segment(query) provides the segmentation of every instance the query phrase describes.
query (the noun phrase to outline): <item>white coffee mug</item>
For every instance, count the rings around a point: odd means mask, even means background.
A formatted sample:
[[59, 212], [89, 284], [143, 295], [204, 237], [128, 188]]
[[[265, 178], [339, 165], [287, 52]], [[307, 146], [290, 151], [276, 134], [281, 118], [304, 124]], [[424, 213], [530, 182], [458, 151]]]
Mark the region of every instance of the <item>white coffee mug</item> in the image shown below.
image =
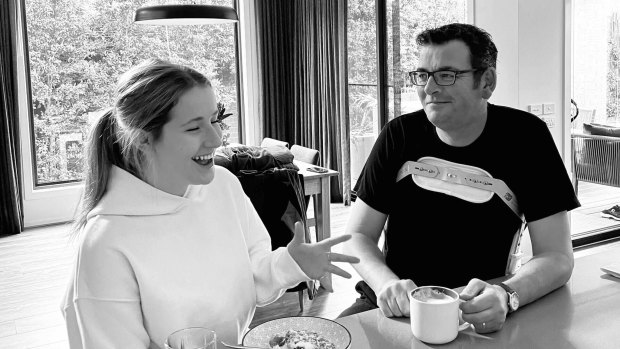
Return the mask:
[[447, 343], [455, 339], [460, 331], [469, 327], [469, 323], [459, 324], [459, 296], [457, 292], [449, 288], [438, 286], [420, 286], [410, 292], [410, 314], [411, 328], [414, 336], [424, 342], [434, 344], [442, 344]]

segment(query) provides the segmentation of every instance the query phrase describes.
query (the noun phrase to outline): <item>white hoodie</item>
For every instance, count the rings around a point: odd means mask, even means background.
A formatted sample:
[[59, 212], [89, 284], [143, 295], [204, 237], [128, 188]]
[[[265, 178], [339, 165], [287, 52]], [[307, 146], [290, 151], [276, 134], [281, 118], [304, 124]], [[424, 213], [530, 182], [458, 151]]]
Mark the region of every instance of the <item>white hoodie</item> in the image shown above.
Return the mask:
[[183, 197], [168, 194], [153, 187], [118, 167], [112, 167], [106, 193], [96, 207], [89, 213], [87, 224], [83, 232], [74, 273], [63, 306], [71, 348], [163, 348], [166, 336], [179, 329], [190, 327], [205, 327], [216, 331], [219, 341], [239, 343], [253, 317], [256, 307], [273, 302], [287, 289], [308, 279], [284, 247], [272, 252], [268, 233], [236, 177], [224, 168], [215, 165], [215, 178], [209, 185], [189, 187]]

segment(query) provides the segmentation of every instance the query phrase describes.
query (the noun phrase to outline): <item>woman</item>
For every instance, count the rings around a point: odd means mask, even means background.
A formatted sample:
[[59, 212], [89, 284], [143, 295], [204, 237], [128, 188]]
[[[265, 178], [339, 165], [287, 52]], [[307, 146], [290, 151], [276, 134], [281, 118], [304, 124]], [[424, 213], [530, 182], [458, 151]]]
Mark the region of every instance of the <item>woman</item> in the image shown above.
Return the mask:
[[297, 222], [294, 240], [286, 247], [271, 251], [269, 235], [235, 176], [213, 163], [213, 154], [221, 144], [222, 135], [214, 92], [208, 80], [196, 70], [160, 61], [149, 60], [131, 69], [120, 78], [117, 88], [115, 106], [99, 119], [92, 132], [87, 151], [87, 170], [81, 211], [74, 227], [81, 232], [81, 241], [73, 279], [69, 286], [63, 309], [68, 329], [71, 348], [160, 348], [169, 334], [184, 327], [200, 326], [215, 330], [220, 340], [238, 343], [250, 323], [256, 307], [274, 302], [286, 289], [309, 279], [318, 279], [328, 271], [345, 277], [351, 276], [330, 262], [358, 262], [357, 258], [328, 252], [331, 247], [350, 238], [345, 236], [313, 244], [303, 244], [303, 226]]

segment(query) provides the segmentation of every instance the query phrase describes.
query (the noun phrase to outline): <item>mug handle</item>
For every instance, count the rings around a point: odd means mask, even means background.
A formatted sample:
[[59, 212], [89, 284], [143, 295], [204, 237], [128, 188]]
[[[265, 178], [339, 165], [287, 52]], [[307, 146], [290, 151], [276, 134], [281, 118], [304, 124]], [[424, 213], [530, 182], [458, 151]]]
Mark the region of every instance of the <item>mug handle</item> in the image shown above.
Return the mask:
[[459, 325], [458, 330], [459, 332], [465, 330], [471, 326], [471, 324], [467, 322], [463, 322], [465, 323]]
[[459, 332], [464, 330], [470, 327], [472, 325], [469, 323], [464, 321], [462, 317], [462, 312], [459, 308], [459, 314], [458, 318], [459, 324], [458, 330]]

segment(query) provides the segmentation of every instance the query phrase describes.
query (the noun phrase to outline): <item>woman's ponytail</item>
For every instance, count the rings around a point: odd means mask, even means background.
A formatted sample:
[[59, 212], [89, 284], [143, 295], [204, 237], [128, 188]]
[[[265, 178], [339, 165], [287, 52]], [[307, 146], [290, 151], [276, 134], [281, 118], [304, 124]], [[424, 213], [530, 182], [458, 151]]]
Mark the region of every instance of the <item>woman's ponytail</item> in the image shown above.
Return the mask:
[[97, 204], [105, 193], [109, 177], [111, 166], [122, 164], [122, 156], [118, 142], [114, 109], [110, 108], [102, 115], [98, 119], [91, 131], [87, 143], [85, 153], [85, 168], [84, 189], [80, 205], [75, 220], [73, 228], [73, 235], [77, 235], [81, 229], [85, 226], [88, 214]]

